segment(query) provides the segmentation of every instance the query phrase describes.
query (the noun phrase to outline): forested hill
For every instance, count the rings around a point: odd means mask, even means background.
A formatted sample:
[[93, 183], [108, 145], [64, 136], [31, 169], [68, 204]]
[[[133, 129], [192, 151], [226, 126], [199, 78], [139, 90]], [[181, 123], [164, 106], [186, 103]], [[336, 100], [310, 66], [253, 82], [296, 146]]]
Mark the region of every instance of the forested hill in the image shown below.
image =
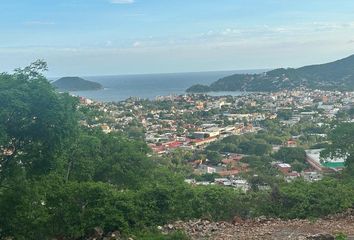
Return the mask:
[[[260, 74], [236, 74], [220, 79], [209, 86], [205, 86], [206, 91], [274, 91], [304, 87], [313, 89], [334, 90], [354, 90], [354, 55], [334, 62], [323, 64], [307, 66], [295, 69], [293, 68], [281, 68], [273, 70]], [[194, 92], [194, 86], [190, 87], [186, 92]]]
[[97, 90], [102, 89], [102, 85], [98, 83], [86, 80], [79, 77], [63, 77], [53, 83], [54, 86], [60, 90], [67, 91], [80, 91], [93, 90]]

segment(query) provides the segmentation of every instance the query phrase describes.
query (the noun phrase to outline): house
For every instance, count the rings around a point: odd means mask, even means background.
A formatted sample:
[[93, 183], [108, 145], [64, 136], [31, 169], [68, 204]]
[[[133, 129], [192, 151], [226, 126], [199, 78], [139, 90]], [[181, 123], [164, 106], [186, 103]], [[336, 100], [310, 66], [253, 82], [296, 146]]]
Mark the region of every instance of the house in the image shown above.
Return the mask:
[[200, 102], [196, 102], [196, 106], [195, 104], [196, 109], [200, 110], [204, 109], [204, 103], [199, 101]]
[[208, 137], [210, 138], [200, 139], [194, 139], [189, 142], [197, 147], [208, 144], [217, 140], [217, 138], [215, 137]]
[[293, 172], [289, 172], [284, 175], [286, 175], [285, 178], [287, 182], [290, 182], [302, 176], [301, 175], [301, 174], [296, 171], [291, 171]]
[[322, 179], [323, 177], [323, 176], [320, 172], [314, 171], [303, 171], [301, 174], [304, 179], [305, 180], [311, 182], [318, 181]]
[[211, 183], [206, 181], [200, 181], [202, 182], [197, 182], [194, 184], [199, 185], [206, 186], [211, 185]]
[[229, 179], [225, 178], [216, 178], [215, 177], [214, 182], [219, 183], [230, 181]]
[[161, 155], [165, 153], [166, 153], [166, 151], [165, 146], [161, 145], [150, 145], [152, 144], [149, 145], [153, 152], [157, 154]]
[[291, 165], [286, 163], [276, 163], [275, 166], [279, 171], [286, 175], [291, 172]]
[[228, 155], [228, 157], [220, 161], [222, 162], [222, 163], [226, 165], [231, 164], [229, 165], [235, 166], [238, 162], [242, 160], [243, 156], [244, 155], [236, 154], [230, 154], [232, 155]]
[[227, 186], [231, 186], [232, 184], [230, 180], [226, 178], [215, 178], [214, 182], [220, 185]]
[[196, 180], [194, 179], [185, 179], [184, 182], [190, 184], [194, 185], [195, 183], [196, 185]]
[[82, 97], [79, 97], [79, 100], [81, 104], [86, 105], [90, 105], [94, 103], [92, 100]]
[[274, 153], [279, 151], [282, 146], [280, 145], [272, 145], [272, 152]]
[[175, 149], [180, 147], [183, 143], [178, 141], [172, 141], [174, 142], [169, 142], [165, 144], [165, 147], [169, 149]]
[[230, 176], [234, 176], [238, 175], [240, 171], [236, 169], [232, 169], [230, 170], [225, 170], [218, 172], [217, 172], [220, 176], [225, 177]]
[[287, 147], [297, 147], [297, 142], [295, 140], [291, 139], [289, 140], [286, 142], [285, 142], [284, 146]]
[[250, 188], [249, 184], [248, 184], [247, 180], [239, 179], [237, 180], [232, 180], [232, 186], [236, 188], [240, 189], [245, 192], [249, 190]]
[[201, 174], [199, 175], [207, 174], [211, 174], [216, 173], [216, 169], [212, 167], [210, 167], [204, 164], [200, 164], [196, 170], [195, 169], [196, 174]]

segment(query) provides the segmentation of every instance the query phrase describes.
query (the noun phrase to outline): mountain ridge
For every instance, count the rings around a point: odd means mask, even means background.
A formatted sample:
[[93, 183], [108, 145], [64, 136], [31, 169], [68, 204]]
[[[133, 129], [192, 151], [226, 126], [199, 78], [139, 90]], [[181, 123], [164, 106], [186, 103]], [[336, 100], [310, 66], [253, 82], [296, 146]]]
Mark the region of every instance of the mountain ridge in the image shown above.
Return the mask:
[[354, 90], [354, 55], [349, 55], [351, 56], [342, 59], [327, 63], [310, 65], [298, 68], [280, 68], [272, 70], [259, 74], [234, 74], [220, 79], [216, 81], [209, 86], [204, 85], [192, 86], [185, 91], [190, 92], [226, 91], [259, 91], [270, 92], [282, 90], [289, 90], [302, 87], [311, 89], [336, 90]]

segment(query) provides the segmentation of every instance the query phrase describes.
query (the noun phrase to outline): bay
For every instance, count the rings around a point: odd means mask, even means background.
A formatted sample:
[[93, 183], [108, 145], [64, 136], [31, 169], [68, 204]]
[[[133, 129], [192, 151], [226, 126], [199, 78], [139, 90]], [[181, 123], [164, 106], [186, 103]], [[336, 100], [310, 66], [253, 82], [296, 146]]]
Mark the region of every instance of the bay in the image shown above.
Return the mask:
[[[186, 89], [195, 84], [204, 84], [208, 85], [217, 80], [223, 77], [238, 73], [259, 73], [266, 70], [238, 70], [236, 71], [220, 71], [204, 72], [182, 73], [147, 74], [131, 75], [103, 76], [89, 76], [83, 77], [84, 79], [97, 82], [103, 85], [104, 89], [93, 91], [81, 91], [71, 92], [71, 94], [91, 99], [96, 101], [107, 102], [115, 102], [122, 101], [130, 97], [137, 97], [147, 99], [154, 99], [159, 96], [177, 95], [184, 94]], [[217, 92], [208, 94], [216, 96], [229, 95], [238, 95], [243, 94], [240, 92]]]

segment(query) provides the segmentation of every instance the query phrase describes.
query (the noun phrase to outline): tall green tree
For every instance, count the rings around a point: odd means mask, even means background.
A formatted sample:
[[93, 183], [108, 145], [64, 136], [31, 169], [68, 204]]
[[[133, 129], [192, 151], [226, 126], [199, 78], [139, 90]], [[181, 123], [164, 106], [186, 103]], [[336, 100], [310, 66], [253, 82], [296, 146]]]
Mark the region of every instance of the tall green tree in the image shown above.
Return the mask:
[[347, 170], [351, 175], [354, 175], [354, 123], [343, 123], [337, 126], [336, 126], [334, 130], [330, 133], [329, 138], [332, 144], [331, 143], [323, 153], [324, 156], [331, 157], [341, 157], [346, 158], [346, 162]]
[[274, 154], [275, 159], [282, 161], [286, 163], [292, 163], [295, 161], [299, 161], [300, 163], [304, 163], [306, 158], [306, 154], [304, 149], [300, 147], [281, 147], [279, 151]]
[[56, 167], [55, 159], [75, 135], [77, 127], [77, 121], [75, 116], [76, 100], [68, 95], [57, 93], [41, 73], [47, 69], [46, 63], [42, 61], [38, 61], [23, 69], [18, 69], [12, 74], [4, 73], [0, 74], [0, 149], [0, 182], [19, 175], [34, 176], [48, 173]]

